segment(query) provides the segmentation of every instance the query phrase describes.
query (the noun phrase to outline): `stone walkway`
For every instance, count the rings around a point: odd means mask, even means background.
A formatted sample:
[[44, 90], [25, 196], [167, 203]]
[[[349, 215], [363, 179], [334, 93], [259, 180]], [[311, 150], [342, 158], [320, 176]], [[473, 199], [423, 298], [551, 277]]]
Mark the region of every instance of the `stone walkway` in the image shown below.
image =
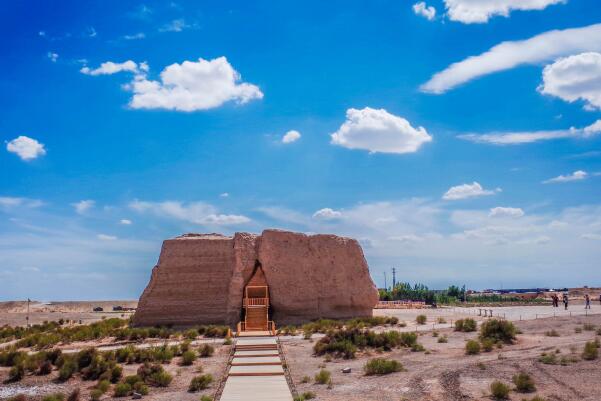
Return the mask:
[[220, 401], [292, 401], [293, 398], [287, 382], [278, 349], [277, 341], [274, 336], [263, 336], [251, 337], [247, 332], [245, 336], [237, 338], [234, 347], [234, 353]]

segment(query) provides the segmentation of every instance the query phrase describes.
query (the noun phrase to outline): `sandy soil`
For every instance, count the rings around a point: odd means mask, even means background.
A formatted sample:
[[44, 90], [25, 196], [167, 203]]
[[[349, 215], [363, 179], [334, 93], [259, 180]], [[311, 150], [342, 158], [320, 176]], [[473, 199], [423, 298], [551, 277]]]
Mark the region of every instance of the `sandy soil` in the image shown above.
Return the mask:
[[[576, 362], [567, 366], [540, 364], [538, 358], [542, 352], [559, 349], [562, 355], [580, 354], [585, 342], [595, 338], [595, 331], [584, 331], [576, 334], [574, 329], [584, 323], [601, 324], [601, 314], [585, 317], [562, 317], [516, 322], [523, 334], [518, 335], [518, 343], [475, 356], [465, 356], [464, 351], [465, 340], [476, 337], [478, 333], [460, 333], [447, 329], [438, 330], [439, 334], [448, 336], [448, 343], [438, 343], [432, 332], [420, 332], [419, 341], [430, 353], [400, 350], [379, 354], [375, 353], [360, 355], [355, 360], [333, 360], [327, 363], [325, 358], [311, 356], [314, 342], [298, 338], [281, 337], [292, 376], [299, 392], [312, 391], [318, 395], [317, 400], [340, 401], [393, 401], [404, 400], [419, 401], [490, 400], [488, 387], [493, 380], [500, 380], [511, 384], [511, 378], [516, 372], [525, 371], [533, 376], [538, 392], [531, 394], [522, 394], [512, 391], [510, 400], [521, 400], [532, 397], [536, 394], [555, 401], [598, 401], [601, 387], [601, 360]], [[407, 371], [383, 376], [364, 376], [362, 369], [366, 361], [375, 357], [384, 357], [399, 360]], [[333, 386], [300, 383], [304, 376], [313, 377], [319, 370], [321, 365], [332, 372]], [[554, 328], [560, 333], [560, 337], [548, 337], [543, 333]], [[344, 374], [340, 371], [345, 367], [351, 367], [352, 373]]]
[[[46, 321], [57, 321], [60, 319], [67, 321], [71, 320], [75, 322], [89, 323], [100, 320], [104, 317], [129, 317], [132, 312], [112, 312], [112, 308], [117, 305], [130, 308], [137, 308], [137, 301], [125, 300], [117, 300], [115, 301], [70, 301], [44, 302], [32, 301], [30, 305], [30, 311], [29, 315], [31, 324], [37, 324]], [[10, 301], [8, 302], [0, 302], [0, 326], [6, 325], [13, 326], [25, 326], [27, 323], [27, 302], [23, 301]], [[102, 307], [105, 312], [93, 312], [93, 308], [98, 307]]]

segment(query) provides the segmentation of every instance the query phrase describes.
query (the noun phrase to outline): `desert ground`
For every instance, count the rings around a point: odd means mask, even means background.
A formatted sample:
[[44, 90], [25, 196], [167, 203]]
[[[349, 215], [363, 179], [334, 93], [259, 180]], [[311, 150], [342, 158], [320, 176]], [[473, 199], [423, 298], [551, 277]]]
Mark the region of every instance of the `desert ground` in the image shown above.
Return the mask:
[[[125, 311], [115, 312], [111, 311], [114, 306], [120, 306], [128, 308], [135, 308], [138, 302], [134, 300], [118, 300], [114, 301], [74, 301], [46, 302], [32, 301], [30, 304], [30, 324], [39, 324], [45, 321], [56, 321], [61, 320], [88, 323], [100, 320], [104, 317], [128, 317], [132, 313]], [[0, 302], [0, 327], [5, 325], [14, 326], [25, 326], [27, 323], [27, 301], [11, 301], [9, 302]], [[94, 307], [99, 307], [103, 308], [103, 312], [93, 312]]]
[[[298, 393], [314, 392], [317, 400], [395, 401], [404, 400], [442, 401], [455, 400], [491, 400], [489, 386], [493, 380], [500, 380], [511, 385], [512, 376], [519, 372], [529, 373], [535, 381], [537, 391], [529, 394], [510, 392], [510, 399], [515, 401], [528, 400], [537, 395], [549, 401], [598, 401], [601, 388], [601, 359], [587, 361], [580, 358], [585, 343], [598, 337], [596, 332], [601, 326], [601, 305], [597, 303], [587, 312], [582, 304], [572, 304], [567, 311], [546, 305], [532, 306], [486, 307], [493, 315], [513, 321], [519, 330], [516, 343], [471, 356], [465, 355], [465, 342], [478, 336], [477, 332], [455, 332], [452, 324], [458, 319], [469, 317], [480, 323], [490, 318], [482, 316], [484, 308], [388, 309], [374, 310], [374, 315], [397, 317], [404, 326], [398, 325], [374, 328], [375, 331], [397, 330], [418, 332], [418, 342], [425, 347], [425, 352], [414, 352], [405, 348], [384, 352], [371, 351], [358, 353], [355, 359], [343, 359], [313, 356], [313, 346], [324, 334], [315, 334], [309, 340], [300, 335], [280, 337], [287, 364]], [[180, 366], [180, 358], [176, 357], [163, 367], [175, 377], [168, 388], [153, 388], [144, 399], [156, 401], [179, 400], [198, 400], [201, 394], [213, 395], [226, 367], [230, 349], [221, 339], [199, 339], [192, 346], [209, 341], [215, 348], [215, 355], [197, 359], [192, 366]], [[0, 399], [7, 399], [17, 394], [26, 394], [33, 400], [40, 400], [46, 394], [61, 392], [66, 394], [74, 388], [80, 388], [83, 401], [87, 400], [95, 382], [90, 382], [74, 377], [63, 383], [56, 381], [56, 370], [49, 376], [26, 375], [19, 383], [4, 384], [9, 368], [1, 367], [0, 374]], [[94, 306], [104, 306], [106, 311], [116, 305], [135, 307], [135, 302], [114, 301], [105, 303], [60, 303], [31, 307], [31, 321], [67, 319], [85, 323], [100, 319], [104, 316], [120, 317], [121, 314], [89, 312]], [[394, 359], [402, 363], [404, 371], [381, 376], [366, 376], [362, 369], [367, 360], [376, 357]], [[23, 305], [0, 303], [0, 326], [20, 324], [23, 320]], [[215, 380], [209, 389], [199, 393], [187, 393], [189, 381], [200, 371], [212, 374]], [[115, 349], [123, 346], [108, 339], [95, 342], [75, 343], [60, 346], [67, 352], [73, 352], [92, 345], [104, 350]], [[564, 355], [570, 363], [550, 365], [538, 361], [543, 352], [556, 354], [560, 358]], [[332, 372], [332, 382], [329, 386], [314, 383], [313, 377], [322, 368]], [[124, 364], [124, 376], [135, 373], [140, 364]], [[160, 344], [160, 340], [136, 342], [137, 348]], [[427, 322], [421, 326], [416, 323], [416, 317], [421, 314], [427, 315]], [[110, 391], [101, 399], [116, 400]], [[437, 339], [445, 335], [449, 341], [441, 344]], [[559, 336], [547, 336], [550, 330], [555, 330]], [[342, 373], [342, 368], [351, 368], [351, 373]]]

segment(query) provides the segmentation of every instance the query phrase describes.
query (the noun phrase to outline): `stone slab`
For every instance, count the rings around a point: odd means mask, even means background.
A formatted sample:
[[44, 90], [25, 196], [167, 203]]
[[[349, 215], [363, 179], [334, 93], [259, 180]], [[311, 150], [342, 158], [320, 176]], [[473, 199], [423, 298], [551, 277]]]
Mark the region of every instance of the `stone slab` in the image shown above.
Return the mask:
[[229, 376], [244, 375], [284, 375], [284, 371], [282, 365], [256, 365], [252, 366], [232, 366], [229, 371]]
[[265, 356], [261, 357], [234, 357], [231, 362], [232, 366], [239, 365], [251, 365], [274, 364], [281, 364], [281, 360], [279, 356]]
[[265, 356], [275, 356], [279, 355], [277, 350], [236, 350], [234, 354], [234, 357], [238, 357]]
[[220, 401], [292, 401], [293, 399], [284, 376], [234, 376], [227, 379]]

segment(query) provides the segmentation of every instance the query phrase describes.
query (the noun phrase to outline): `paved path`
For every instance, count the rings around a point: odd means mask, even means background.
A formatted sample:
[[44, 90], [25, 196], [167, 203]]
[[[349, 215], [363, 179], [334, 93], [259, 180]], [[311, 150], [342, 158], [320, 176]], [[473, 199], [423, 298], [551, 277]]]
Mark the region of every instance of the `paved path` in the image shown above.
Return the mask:
[[234, 355], [231, 361], [226, 381], [219, 401], [292, 401], [293, 398], [286, 379], [281, 357], [279, 354], [277, 341], [274, 336], [263, 336], [251, 337], [247, 332], [245, 336], [237, 338], [234, 347]]

